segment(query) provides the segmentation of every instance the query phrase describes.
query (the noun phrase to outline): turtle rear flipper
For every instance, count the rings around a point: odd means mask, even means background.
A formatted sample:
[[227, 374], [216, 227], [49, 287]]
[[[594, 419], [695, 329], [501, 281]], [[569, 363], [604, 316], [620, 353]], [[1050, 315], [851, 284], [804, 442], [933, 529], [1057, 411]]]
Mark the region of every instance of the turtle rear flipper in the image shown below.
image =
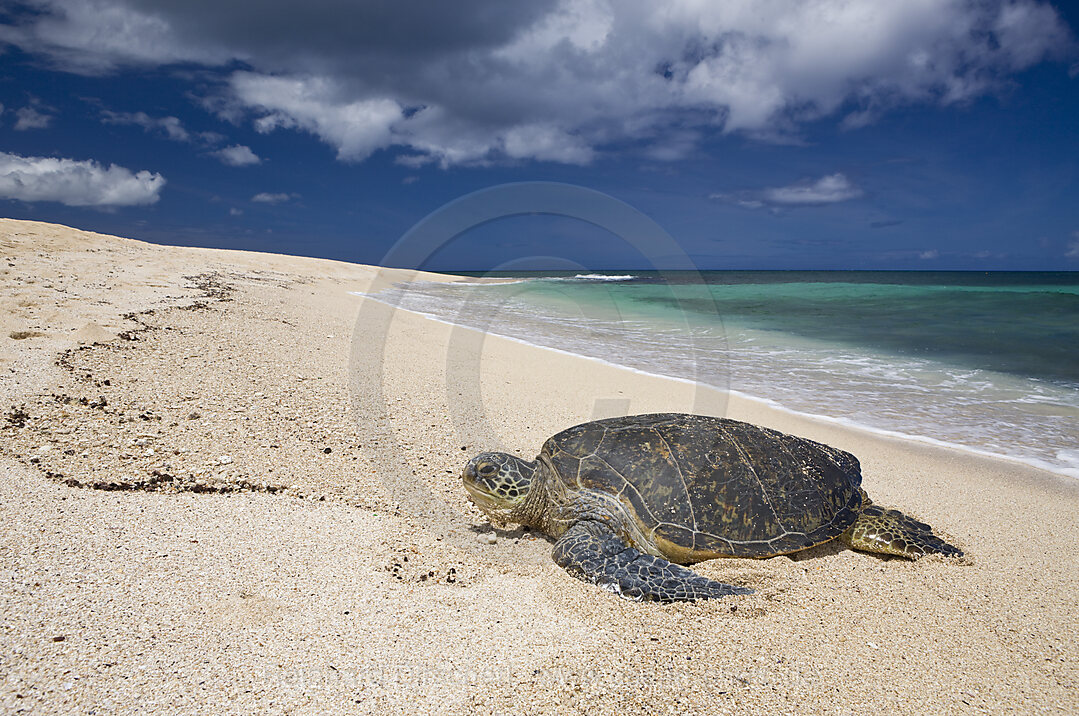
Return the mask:
[[753, 593], [751, 589], [729, 585], [709, 579], [660, 557], [644, 554], [628, 546], [604, 525], [594, 521], [583, 521], [575, 524], [557, 540], [553, 552], [554, 561], [577, 578], [595, 583], [602, 588], [634, 600], [670, 602], [718, 598], [732, 595]]
[[853, 549], [875, 553], [892, 555], [915, 559], [928, 554], [938, 554], [957, 557], [964, 555], [962, 551], [934, 534], [930, 526], [914, 519], [897, 510], [885, 508], [870, 503], [861, 512], [852, 526], [843, 534], [842, 539]]

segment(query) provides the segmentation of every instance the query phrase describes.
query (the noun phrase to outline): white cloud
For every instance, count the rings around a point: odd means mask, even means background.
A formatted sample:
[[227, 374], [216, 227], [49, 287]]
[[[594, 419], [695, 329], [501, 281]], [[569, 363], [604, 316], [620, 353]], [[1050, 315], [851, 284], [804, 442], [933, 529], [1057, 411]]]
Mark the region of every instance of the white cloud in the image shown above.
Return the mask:
[[512, 158], [522, 159], [527, 158], [573, 164], [587, 164], [593, 159], [594, 151], [580, 137], [576, 137], [555, 126], [536, 123], [514, 127], [504, 133], [501, 139], [502, 148], [506, 155]]
[[1065, 46], [1069, 40], [1068, 33], [1065, 27], [1060, 21], [1055, 10], [1048, 5], [1029, 2], [1013, 2], [1004, 3], [993, 26], [993, 31], [998, 38], [1002, 49], [1010, 59], [1012, 68], [1019, 70], [1032, 66], [1043, 59], [1051, 48]]
[[939, 251], [935, 249], [919, 252], [919, 258], [923, 260], [931, 260], [939, 258]]
[[233, 145], [210, 153], [224, 163], [231, 166], [248, 166], [258, 164], [262, 161], [249, 147], [242, 145]]
[[[105, 109], [101, 113], [102, 121], [107, 124], [139, 126], [149, 132], [160, 133], [170, 140], [198, 145], [208, 149], [223, 142], [227, 137], [215, 132], [204, 132], [192, 133], [187, 130], [180, 119], [174, 116], [154, 117], [144, 112], [117, 112]], [[207, 152], [209, 155], [230, 166], [246, 166], [258, 164], [262, 161], [249, 147], [242, 145], [234, 145]]]
[[[252, 69], [232, 75], [224, 96], [205, 99], [232, 120], [252, 118], [258, 131], [299, 130], [316, 135], [346, 161], [361, 161], [380, 149], [400, 148], [400, 163], [449, 165], [527, 159], [585, 164], [606, 147], [628, 141], [644, 143], [646, 155], [662, 159], [686, 155], [697, 138], [720, 132], [737, 132], [766, 141], [797, 141], [801, 123], [834, 116], [847, 130], [865, 126], [901, 104], [958, 104], [1006, 86], [1010, 75], [1051, 57], [1063, 57], [1073, 41], [1055, 9], [1041, 0], [803, 0], [648, 1], [644, 0], [537, 0], [527, 3], [481, 0], [428, 4], [421, 13], [410, 3], [356, 3], [339, 0], [298, 5], [276, 0], [235, 0], [226, 4], [168, 0], [26, 0], [38, 9], [0, 29], [0, 38], [76, 72], [105, 72], [121, 67], [187, 62], [221, 69], [238, 60]], [[665, 141], [675, 131], [691, 140]]]
[[70, 206], [112, 207], [151, 204], [157, 202], [166, 181], [160, 174], [144, 171], [134, 172], [114, 164], [107, 167], [91, 160], [83, 161], [45, 157], [27, 157], [0, 152], [0, 197], [30, 202], [39, 201], [55, 201]]
[[709, 198], [732, 203], [747, 209], [758, 209], [770, 206], [777, 212], [779, 207], [818, 206], [848, 201], [862, 196], [864, 192], [850, 181], [843, 173], [839, 172], [812, 180], [805, 180], [791, 185], [760, 190], [744, 190], [732, 193], [712, 193]]
[[102, 110], [102, 119], [106, 124], [139, 126], [148, 131], [160, 131], [171, 140], [183, 142], [190, 142], [192, 138], [188, 131], [184, 128], [180, 119], [174, 116], [158, 117], [152, 117], [144, 112], [127, 113]]
[[244, 213], [241, 209], [233, 207], [229, 211], [230, 216], [240, 216]]
[[261, 113], [255, 124], [257, 130], [264, 133], [280, 128], [298, 128], [311, 132], [336, 148], [339, 159], [359, 161], [365, 159], [374, 151], [389, 144], [391, 124], [403, 117], [401, 107], [394, 100], [380, 97], [353, 101], [343, 98], [336, 84], [320, 77], [270, 77], [239, 71], [232, 76], [232, 88], [243, 103]]
[[299, 195], [292, 193], [268, 193], [264, 192], [255, 194], [250, 201], [258, 203], [266, 203], [273, 204], [285, 202], [294, 199], [299, 198]]
[[851, 183], [843, 173], [837, 173], [825, 176], [813, 181], [809, 181], [783, 187], [767, 189], [762, 193], [762, 198], [769, 203], [787, 205], [814, 205], [834, 203], [850, 200], [861, 196], [863, 192]]
[[719, 192], [710, 194], [708, 198], [734, 204], [743, 208], [752, 209], [757, 209], [765, 207], [767, 203], [756, 197], [760, 196], [760, 192], [750, 191], [742, 191], [733, 193]]
[[1079, 230], [1072, 233], [1073, 239], [1068, 243], [1065, 256], [1069, 258], [1079, 258]]
[[665, 132], [652, 140], [650, 144], [645, 150], [645, 155], [658, 161], [678, 161], [693, 155], [696, 151], [701, 135], [699, 131], [675, 130]]
[[14, 128], [17, 130], [40, 129], [48, 127], [53, 118], [51, 115], [41, 113], [35, 108], [31, 106], [27, 106], [16, 111], [17, 120]]

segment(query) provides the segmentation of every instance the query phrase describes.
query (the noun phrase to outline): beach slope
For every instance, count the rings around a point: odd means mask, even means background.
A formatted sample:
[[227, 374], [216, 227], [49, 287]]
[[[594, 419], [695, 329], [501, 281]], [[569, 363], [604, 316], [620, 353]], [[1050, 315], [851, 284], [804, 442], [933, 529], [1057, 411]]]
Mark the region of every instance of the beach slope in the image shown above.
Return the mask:
[[[6, 713], [590, 713], [1073, 713], [1079, 710], [1079, 486], [1074, 481], [1019, 464], [872, 434], [775, 410], [765, 404], [441, 323], [359, 295], [406, 280], [455, 278], [269, 254], [158, 246], [41, 223], [0, 219], [0, 707]], [[550, 561], [550, 541], [526, 530], [490, 524], [467, 500], [458, 475], [467, 458], [484, 449], [504, 449], [531, 457], [549, 435], [577, 422], [615, 413], [697, 409], [758, 423], [848, 449], [861, 459], [868, 494], [928, 522], [969, 555], [962, 560], [891, 561], [826, 545], [788, 558], [710, 561], [695, 567], [709, 577], [754, 588], [756, 594], [693, 604], [660, 605], [626, 602], [570, 577]]]

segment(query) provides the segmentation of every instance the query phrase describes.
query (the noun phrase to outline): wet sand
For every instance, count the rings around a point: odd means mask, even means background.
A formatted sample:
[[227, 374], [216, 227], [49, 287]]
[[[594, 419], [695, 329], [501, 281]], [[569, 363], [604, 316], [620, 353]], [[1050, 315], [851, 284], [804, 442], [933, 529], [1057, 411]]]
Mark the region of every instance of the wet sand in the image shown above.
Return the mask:
[[[413, 277], [414, 273], [277, 255], [157, 246], [40, 223], [0, 220], [0, 706], [7, 713], [690, 713], [1067, 713], [1079, 710], [1079, 483], [1022, 465], [875, 435], [774, 410], [763, 404], [443, 324], [352, 294]], [[623, 601], [564, 574], [550, 559], [550, 541], [523, 529], [495, 527], [467, 501], [457, 475], [466, 460], [481, 449], [504, 449], [532, 457], [548, 436], [572, 424], [603, 415], [673, 410], [718, 413], [826, 442], [858, 455], [869, 495], [928, 522], [969, 554], [965, 560], [893, 561], [825, 545], [789, 558], [707, 561], [695, 568], [705, 575], [756, 589], [753, 595], [692, 604], [658, 605]]]

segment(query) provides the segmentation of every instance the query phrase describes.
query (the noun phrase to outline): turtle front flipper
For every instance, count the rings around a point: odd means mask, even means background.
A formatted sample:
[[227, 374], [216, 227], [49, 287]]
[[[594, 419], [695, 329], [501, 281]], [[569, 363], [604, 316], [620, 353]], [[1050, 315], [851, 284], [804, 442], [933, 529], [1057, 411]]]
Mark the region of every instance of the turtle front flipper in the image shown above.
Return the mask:
[[648, 555], [628, 546], [604, 525], [594, 521], [583, 521], [575, 524], [557, 540], [553, 552], [554, 561], [577, 578], [595, 583], [604, 589], [634, 600], [670, 602], [718, 598], [732, 595], [753, 593], [751, 589], [724, 584], [704, 577], [662, 558]]
[[841, 537], [853, 549], [914, 559], [933, 553], [949, 556], [962, 556], [963, 552], [934, 534], [931, 527], [894, 509], [883, 508], [874, 504], [866, 505], [853, 524]]

